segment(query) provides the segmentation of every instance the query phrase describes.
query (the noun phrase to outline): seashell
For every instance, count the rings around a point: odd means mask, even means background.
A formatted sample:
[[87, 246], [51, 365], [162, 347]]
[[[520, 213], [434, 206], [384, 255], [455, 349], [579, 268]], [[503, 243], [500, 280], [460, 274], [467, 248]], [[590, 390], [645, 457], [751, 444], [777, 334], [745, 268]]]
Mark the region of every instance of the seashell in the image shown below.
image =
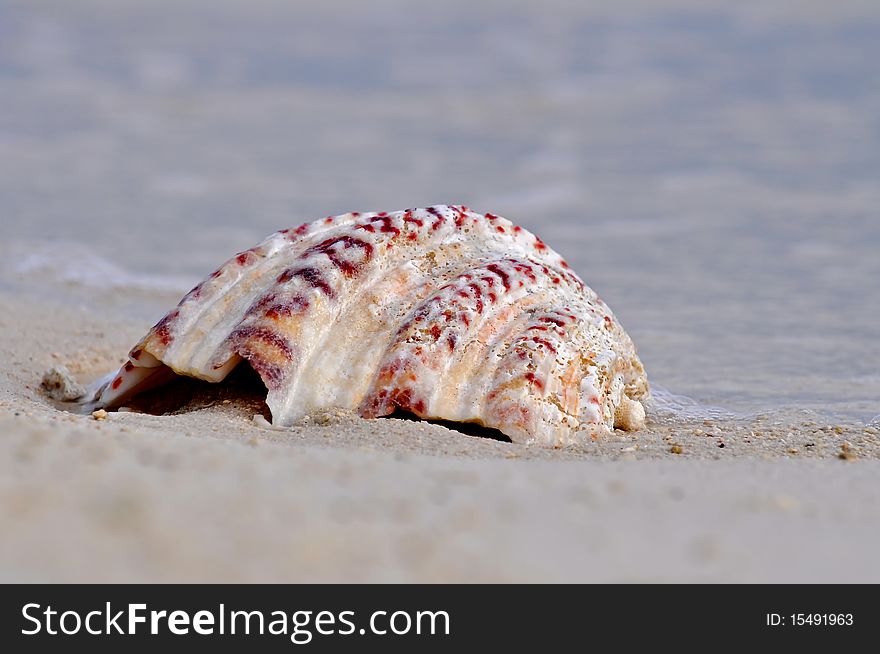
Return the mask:
[[497, 215], [476, 213], [463, 206], [436, 206], [388, 213], [347, 213], [277, 232], [252, 249], [237, 254], [189, 292], [130, 352], [129, 361], [97, 393], [98, 406], [112, 408], [178, 374], [218, 383], [244, 359], [258, 372], [268, 390], [266, 401], [275, 425], [288, 426], [305, 415], [331, 408], [350, 409], [369, 419], [402, 410], [423, 418], [476, 423], [499, 430], [516, 442], [563, 445], [620, 428], [634, 430], [644, 425], [645, 415], [640, 400], [649, 394], [646, 375], [631, 340], [606, 306], [557, 253], [528, 231]]

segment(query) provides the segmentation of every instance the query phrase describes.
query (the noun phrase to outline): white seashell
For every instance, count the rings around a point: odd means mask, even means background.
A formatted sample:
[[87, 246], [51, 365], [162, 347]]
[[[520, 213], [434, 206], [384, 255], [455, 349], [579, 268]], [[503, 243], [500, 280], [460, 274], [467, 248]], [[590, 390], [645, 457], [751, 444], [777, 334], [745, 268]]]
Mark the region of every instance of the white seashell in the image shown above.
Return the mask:
[[399, 409], [426, 418], [474, 422], [499, 430], [518, 443], [566, 444], [619, 427], [632, 430], [644, 425], [644, 410], [638, 400], [648, 396], [647, 378], [631, 341], [608, 308], [570, 269], [564, 260], [537, 237], [500, 216], [476, 213], [462, 206], [437, 206], [389, 213], [349, 213], [277, 232], [255, 247], [232, 258], [190, 292], [131, 350], [129, 362], [98, 393], [98, 406], [113, 407], [177, 374], [219, 383], [244, 358], [259, 373], [268, 390], [267, 401], [274, 425], [287, 426], [307, 414], [335, 407], [357, 411], [363, 417], [385, 416]]

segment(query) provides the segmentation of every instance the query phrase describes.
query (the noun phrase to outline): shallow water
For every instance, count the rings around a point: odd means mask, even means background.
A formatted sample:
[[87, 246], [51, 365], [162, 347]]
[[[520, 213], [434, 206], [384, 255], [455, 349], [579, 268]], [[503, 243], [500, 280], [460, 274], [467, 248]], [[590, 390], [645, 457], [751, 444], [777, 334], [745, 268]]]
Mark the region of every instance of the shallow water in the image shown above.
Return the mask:
[[797, 14], [775, 3], [630, 3], [618, 9], [584, 7], [581, 3], [441, 3], [416, 9], [406, 2], [330, 2], [317, 9], [284, 2], [190, 2], [0, 2], [0, 217], [3, 290], [93, 302], [96, 288], [132, 289], [131, 316], [149, 326], [175, 293], [185, 291], [220, 262], [278, 228], [349, 210], [386, 210], [448, 202], [499, 213], [543, 236], [612, 307], [635, 340], [654, 385], [699, 403], [673, 402], [661, 391], [661, 407], [717, 417], [762, 412], [867, 422], [880, 413], [880, 78], [880, 5], [870, 3], [798, 4]]

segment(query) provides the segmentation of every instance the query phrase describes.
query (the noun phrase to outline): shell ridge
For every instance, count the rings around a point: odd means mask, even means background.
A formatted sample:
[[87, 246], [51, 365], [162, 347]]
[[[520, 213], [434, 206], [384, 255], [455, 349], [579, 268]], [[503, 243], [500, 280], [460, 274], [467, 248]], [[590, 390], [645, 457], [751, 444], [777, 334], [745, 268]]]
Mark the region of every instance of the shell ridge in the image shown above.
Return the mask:
[[[516, 259], [509, 256], [484, 263], [480, 268], [471, 269], [473, 275], [485, 283], [485, 277], [480, 278], [480, 270], [485, 269], [491, 276], [488, 281], [494, 278], [499, 281], [488, 284], [489, 288], [486, 292], [488, 310], [478, 314], [476, 320], [472, 320], [459, 344], [458, 348], [452, 350], [449, 357], [446, 361], [431, 399], [433, 405], [435, 400], [442, 392], [451, 370], [462, 365], [468, 349], [479, 337], [480, 331], [490, 324], [498, 324], [501, 320], [504, 327], [510, 322], [504, 314], [506, 309], [520, 302], [530, 294], [524, 284], [504, 293], [503, 281], [523, 272], [523, 267], [537, 279], [542, 276], [549, 280], [556, 276], [547, 267], [540, 263], [526, 259]], [[495, 367], [490, 360], [483, 359], [478, 364], [484, 377], [488, 370], [487, 366]], [[472, 384], [466, 384], [470, 387], [467, 394], [479, 397], [479, 393], [473, 393]], [[491, 350], [487, 342], [484, 347], [488, 354]], [[531, 297], [530, 305], [539, 300], [535, 297]], [[466, 379], [472, 379], [476, 376], [472, 372]], [[480, 413], [481, 406], [473, 412]]]
[[[201, 331], [207, 334], [226, 322], [232, 331], [246, 315], [250, 301], [237, 302], [233, 308], [218, 306], [221, 302], [229, 303], [241, 298], [251, 289], [241, 287], [251, 283], [266, 288], [271, 285], [274, 273], [285, 265], [285, 258], [273, 262], [273, 258], [290, 247], [289, 256], [293, 256], [328, 231], [338, 228], [340, 222], [353, 219], [349, 213], [334, 218], [334, 225], [327, 225], [324, 219], [302, 224], [299, 228], [276, 231], [266, 237], [255, 246], [230, 258], [187, 294], [173, 311], [166, 315], [143, 340], [144, 344], [158, 331], [161, 342], [167, 340], [162, 358], [175, 361], [173, 368], [179, 368], [197, 377], [199, 372], [212, 378], [219, 367], [206, 368], [220, 357], [234, 355], [231, 351], [223, 353], [226, 338], [200, 342], [200, 346], [183, 360], [177, 360], [189, 329], [201, 322]], [[214, 311], [212, 323], [204, 319]], [[230, 279], [224, 278], [231, 271], [236, 275]], [[180, 320], [184, 309], [187, 309], [184, 322]], [[237, 321], [233, 318], [238, 314], [242, 315]]]
[[[557, 430], [552, 439], [568, 440], [571, 434], [579, 429], [583, 420], [580, 387], [575, 397], [568, 398], [571, 409], [566, 406], [565, 396], [576, 379], [579, 387], [584, 376], [581, 362], [574, 362], [574, 356], [579, 351], [578, 342], [585, 341], [583, 331], [586, 324], [579, 307], [550, 305], [534, 309], [518, 334], [505, 347], [486, 396], [485, 414], [504, 432], [527, 441], [539, 437], [532, 423], [542, 419], [546, 420], [548, 412], [556, 417]], [[560, 390], [564, 394], [561, 401], [558, 396]]]
[[[329, 233], [338, 230], [355, 219], [353, 213], [333, 217], [330, 224], [325, 217], [297, 227], [274, 232], [253, 248], [228, 260], [207, 279], [222, 278], [224, 271], [230, 269], [240, 273], [226, 284], [216, 288], [211, 302], [200, 308], [197, 314], [187, 321], [179, 336], [183, 336], [196, 325], [200, 325], [204, 338], [200, 339], [198, 347], [188, 356], [189, 374], [196, 370], [213, 381], [219, 381], [236, 365], [236, 357], [242, 356], [233, 341], [250, 327], [245, 324], [259, 300], [254, 300], [248, 293], [262, 297], [275, 284], [277, 275], [299, 258], [303, 252]], [[258, 261], [250, 262], [248, 253], [253, 253]], [[218, 332], [218, 338], [209, 338], [210, 332]], [[213, 312], [212, 322], [204, 319]], [[220, 306], [220, 301], [225, 299], [228, 306]]]
[[[338, 276], [339, 287], [334, 287], [334, 293], [338, 300], [327, 314], [320, 316], [322, 325], [312, 336], [310, 347], [302, 352], [295, 365], [287, 371], [284, 383], [288, 401], [281, 401], [278, 410], [273, 410], [273, 418], [277, 414], [282, 421], [294, 420], [300, 413], [292, 411], [294, 400], [304, 375], [312, 368], [312, 360], [328, 341], [333, 339], [334, 331], [340, 317], [344, 315], [373, 288], [384, 279], [387, 272], [378, 260], [375, 256], [370, 262], [350, 277]], [[360, 229], [381, 222], [382, 227], [362, 230], [362, 237], [376, 250], [390, 241], [407, 233], [408, 224], [405, 219], [406, 211], [387, 213], [365, 214], [351, 225], [350, 229]], [[398, 248], [392, 248], [393, 261], [406, 263], [406, 253]], [[429, 242], [441, 240], [446, 233], [440, 227], [429, 234]], [[303, 316], [303, 321], [314, 320], [317, 316]]]

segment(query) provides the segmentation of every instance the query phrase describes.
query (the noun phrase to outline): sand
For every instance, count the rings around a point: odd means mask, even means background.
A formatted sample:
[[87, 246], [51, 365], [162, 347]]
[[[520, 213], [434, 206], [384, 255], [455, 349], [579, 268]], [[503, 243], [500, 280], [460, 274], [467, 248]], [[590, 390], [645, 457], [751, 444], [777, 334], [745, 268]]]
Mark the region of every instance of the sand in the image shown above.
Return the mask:
[[[113, 367], [142, 326], [119, 319], [119, 298], [108, 292], [95, 302], [101, 313], [49, 303], [22, 305], [21, 297], [0, 296], [0, 356], [7, 362], [0, 377], [0, 517], [5, 535], [0, 544], [0, 578], [4, 581], [406, 581], [793, 581], [877, 581], [880, 575], [875, 555], [878, 532], [878, 431], [845, 424], [821, 425], [805, 420], [799, 428], [779, 428], [767, 417], [716, 426], [710, 421], [657, 425], [635, 434], [620, 432], [577, 449], [532, 448], [461, 433], [438, 425], [396, 419], [364, 420], [330, 413], [306, 425], [279, 432], [253, 417], [261, 411], [253, 397], [205, 393], [169, 416], [115, 411], [102, 420], [57, 410], [38, 387], [43, 370], [60, 362], [85, 380]], [[847, 459], [840, 458], [842, 442], [852, 443]]]

